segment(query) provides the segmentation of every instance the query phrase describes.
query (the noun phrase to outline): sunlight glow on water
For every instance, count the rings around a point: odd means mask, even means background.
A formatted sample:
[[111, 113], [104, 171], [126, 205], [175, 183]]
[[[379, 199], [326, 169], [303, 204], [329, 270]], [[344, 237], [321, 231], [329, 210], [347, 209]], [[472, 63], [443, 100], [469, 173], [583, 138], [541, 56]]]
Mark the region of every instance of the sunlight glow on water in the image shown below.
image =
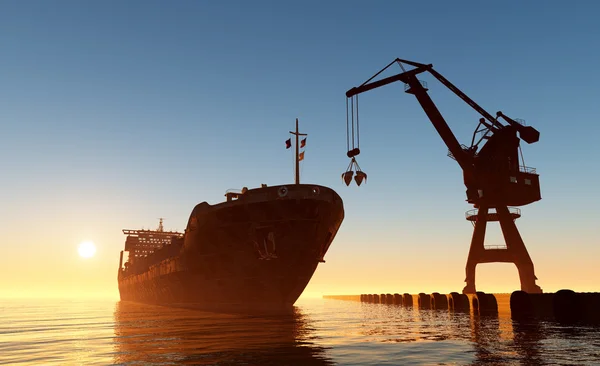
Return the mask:
[[387, 305], [335, 300], [300, 299], [294, 316], [254, 317], [108, 301], [26, 301], [0, 300], [0, 363], [54, 364], [179, 364], [322, 365], [339, 364], [343, 365], [480, 364], [597, 364], [600, 359], [600, 332], [594, 327], [566, 327], [547, 322], [515, 323], [502, 309], [497, 316], [477, 316], [473, 314], [408, 308]]

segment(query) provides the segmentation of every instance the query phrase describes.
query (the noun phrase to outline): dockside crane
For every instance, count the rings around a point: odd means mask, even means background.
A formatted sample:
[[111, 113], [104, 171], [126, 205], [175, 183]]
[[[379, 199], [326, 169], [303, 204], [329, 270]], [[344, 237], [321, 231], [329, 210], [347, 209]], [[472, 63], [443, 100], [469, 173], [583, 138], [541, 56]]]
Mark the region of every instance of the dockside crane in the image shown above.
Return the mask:
[[[530, 293], [542, 293], [541, 288], [537, 284], [533, 264], [515, 222], [521, 215], [521, 210], [516, 208], [541, 200], [539, 177], [535, 169], [521, 165], [519, 158], [521, 139], [529, 144], [538, 142], [540, 134], [535, 128], [525, 125], [524, 121], [511, 118], [498, 111], [495, 118], [434, 69], [432, 64], [424, 64], [400, 59], [396, 59], [362, 84], [347, 91], [347, 129], [348, 149], [347, 156], [352, 160], [342, 177], [346, 185], [350, 184], [355, 173], [351, 169], [356, 168], [355, 182], [360, 185], [367, 175], [359, 168], [356, 158], [360, 153], [358, 106], [358, 98], [359, 94], [399, 81], [405, 84], [405, 92], [414, 95], [449, 150], [448, 156], [457, 161], [462, 170], [468, 203], [473, 205], [475, 209], [466, 212], [466, 219], [473, 223], [474, 229], [466, 266], [466, 285], [462, 292], [468, 294], [476, 292], [475, 279], [475, 266], [480, 263], [501, 262], [514, 263], [518, 269], [521, 285], [521, 290]], [[473, 134], [470, 146], [460, 144], [428, 94], [427, 84], [416, 77], [423, 72], [428, 72], [482, 116]], [[506, 245], [503, 247], [484, 247], [487, 222], [499, 221]], [[399, 74], [373, 81], [380, 73], [397, 63], [403, 71]], [[414, 67], [407, 71], [404, 65]]]

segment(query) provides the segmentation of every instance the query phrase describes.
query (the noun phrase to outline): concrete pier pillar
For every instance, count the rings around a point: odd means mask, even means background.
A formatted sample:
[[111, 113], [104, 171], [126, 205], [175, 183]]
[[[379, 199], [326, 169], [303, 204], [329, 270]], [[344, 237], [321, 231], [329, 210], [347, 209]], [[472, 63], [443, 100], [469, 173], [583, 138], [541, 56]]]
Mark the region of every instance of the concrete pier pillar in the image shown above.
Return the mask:
[[432, 309], [447, 310], [448, 308], [448, 303], [446, 295], [443, 295], [436, 292], [435, 292], [430, 295], [430, 301], [431, 307]]
[[411, 294], [405, 293], [402, 296], [403, 306], [413, 306], [413, 298]]
[[498, 312], [498, 307], [496, 299], [492, 294], [487, 294], [483, 292], [478, 291], [473, 295], [472, 302], [472, 307], [475, 314], [485, 315], [488, 314], [494, 314]]
[[453, 311], [470, 311], [470, 301], [467, 295], [463, 294], [459, 294], [458, 292], [453, 292], [447, 295], [448, 301], [448, 308]]
[[419, 292], [417, 302], [418, 300], [418, 308], [421, 309], [430, 309], [431, 307], [431, 296], [424, 293], [420, 293]]

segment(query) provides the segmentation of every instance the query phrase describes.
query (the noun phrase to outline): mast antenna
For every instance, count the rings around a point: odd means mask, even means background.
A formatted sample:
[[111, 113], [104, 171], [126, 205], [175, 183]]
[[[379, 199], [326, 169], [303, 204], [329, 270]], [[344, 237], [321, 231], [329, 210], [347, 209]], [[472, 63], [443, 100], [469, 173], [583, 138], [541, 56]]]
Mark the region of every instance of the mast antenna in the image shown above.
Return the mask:
[[300, 184], [300, 180], [299, 161], [299, 136], [307, 136], [307, 134], [301, 133], [299, 133], [298, 126], [298, 118], [296, 118], [296, 127], [295, 132], [291, 131], [288, 131], [292, 134], [295, 135], [296, 139], [295, 140], [296, 145], [295, 146], [295, 157], [294, 162], [295, 160], [295, 184]]

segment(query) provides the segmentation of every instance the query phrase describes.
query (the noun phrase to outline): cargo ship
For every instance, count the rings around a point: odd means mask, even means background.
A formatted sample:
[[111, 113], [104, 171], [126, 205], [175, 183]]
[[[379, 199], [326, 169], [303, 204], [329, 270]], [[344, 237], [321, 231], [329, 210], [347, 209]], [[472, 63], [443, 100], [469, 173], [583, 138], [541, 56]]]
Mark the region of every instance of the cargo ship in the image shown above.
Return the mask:
[[[295, 159], [295, 184], [268, 186], [264, 184], [257, 188], [225, 192], [225, 201], [213, 205], [203, 202], [195, 206], [190, 215], [184, 232], [164, 231], [162, 218], [156, 230], [123, 229], [123, 233], [127, 235], [124, 249], [120, 254], [118, 285], [121, 300], [163, 305], [189, 307], [213, 311], [269, 311], [290, 310], [309, 282], [319, 263], [325, 262], [324, 258], [344, 219], [344, 209], [341, 197], [331, 188], [313, 184], [299, 184], [299, 162], [305, 155], [299, 152], [298, 138], [307, 135], [298, 133], [298, 122], [296, 119], [296, 132], [289, 132], [296, 136]], [[288, 149], [291, 145], [291, 138], [285, 142]]]

